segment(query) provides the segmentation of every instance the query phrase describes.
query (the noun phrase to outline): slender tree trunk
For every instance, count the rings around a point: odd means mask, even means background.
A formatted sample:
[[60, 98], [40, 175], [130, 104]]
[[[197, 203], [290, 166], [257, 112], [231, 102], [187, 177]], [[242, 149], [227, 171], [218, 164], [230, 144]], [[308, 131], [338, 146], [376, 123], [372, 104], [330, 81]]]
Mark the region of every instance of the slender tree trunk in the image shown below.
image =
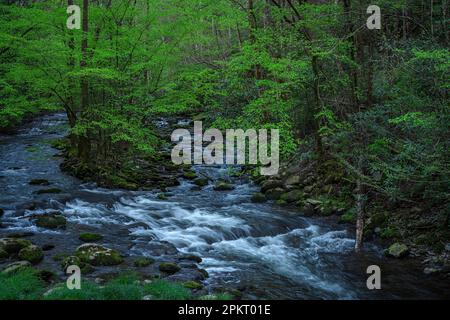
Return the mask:
[[[356, 205], [357, 217], [356, 227], [356, 231], [355, 252], [361, 252], [363, 248], [363, 237], [365, 221], [365, 211], [367, 199], [367, 194], [366, 196], [365, 188], [360, 178], [358, 178], [357, 183]], [[362, 173], [363, 167], [362, 162], [363, 162], [361, 155], [358, 164], [359, 169]]]

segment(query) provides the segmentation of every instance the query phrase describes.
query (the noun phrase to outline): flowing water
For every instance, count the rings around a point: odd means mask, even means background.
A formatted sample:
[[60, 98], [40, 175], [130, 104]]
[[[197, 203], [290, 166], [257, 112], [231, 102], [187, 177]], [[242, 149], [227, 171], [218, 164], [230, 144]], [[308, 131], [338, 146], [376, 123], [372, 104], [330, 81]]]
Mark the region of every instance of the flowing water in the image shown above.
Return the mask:
[[[22, 216], [42, 213], [49, 209], [58, 209], [64, 212], [70, 224], [89, 227], [104, 235], [108, 245], [122, 246], [134, 255], [152, 255], [146, 244], [156, 242], [173, 244], [180, 252], [196, 254], [202, 257], [203, 261], [199, 266], [207, 270], [210, 276], [206, 281], [207, 287], [224, 286], [245, 289], [245, 298], [273, 299], [364, 299], [417, 298], [449, 298], [448, 283], [423, 275], [420, 266], [411, 260], [394, 260], [385, 258], [380, 248], [370, 244], [366, 253], [358, 255], [353, 252], [354, 243], [352, 230], [335, 222], [333, 218], [306, 218], [291, 209], [281, 208], [272, 204], [252, 204], [249, 197], [259, 189], [244, 178], [235, 179], [236, 189], [230, 192], [215, 192], [211, 185], [195, 192], [188, 181], [169, 190], [173, 196], [164, 201], [159, 200], [155, 192], [135, 192], [101, 189], [92, 184], [84, 184], [60, 171], [59, 166], [61, 159], [54, 156], [59, 152], [48, 145], [51, 140], [65, 135], [67, 131], [65, 115], [57, 114], [39, 118], [14, 135], [0, 137], [0, 207], [5, 209], [0, 236], [10, 232], [31, 232], [41, 237], [55, 239], [70, 239], [71, 227], [64, 231], [47, 231], [37, 228]], [[382, 271], [382, 290], [371, 291], [366, 288], [367, 267], [374, 264], [380, 266]], [[29, 185], [30, 179], [46, 179], [64, 192], [56, 195], [37, 195], [35, 191], [43, 188]], [[222, 177], [229, 178], [229, 168], [196, 166], [195, 170], [201, 175], [216, 179]], [[163, 126], [168, 124], [164, 121], [158, 124]]]

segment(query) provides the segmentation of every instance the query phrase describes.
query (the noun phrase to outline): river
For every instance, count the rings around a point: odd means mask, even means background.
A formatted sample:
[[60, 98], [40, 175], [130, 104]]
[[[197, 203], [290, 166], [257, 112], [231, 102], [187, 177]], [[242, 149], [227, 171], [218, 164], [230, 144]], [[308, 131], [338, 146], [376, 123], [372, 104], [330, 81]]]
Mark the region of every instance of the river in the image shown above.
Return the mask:
[[[12, 232], [29, 233], [30, 240], [42, 244], [50, 242], [57, 246], [52, 252], [46, 252], [46, 259], [41, 265], [53, 269], [55, 265], [47, 256], [77, 247], [77, 234], [81, 231], [95, 231], [105, 236], [104, 245], [115, 247], [126, 254], [152, 256], [154, 249], [153, 243], [170, 243], [180, 252], [197, 254], [204, 259], [200, 265], [211, 275], [205, 282], [207, 289], [222, 286], [245, 289], [244, 298], [271, 299], [388, 299], [411, 298], [449, 298], [448, 284], [423, 274], [421, 266], [411, 259], [395, 260], [384, 257], [382, 249], [370, 244], [364, 254], [354, 254], [354, 232], [346, 226], [338, 224], [334, 218], [307, 218], [292, 209], [279, 207], [271, 203], [261, 204], [251, 203], [250, 196], [259, 189], [245, 178], [229, 178], [229, 168], [196, 166], [195, 171], [214, 179], [226, 177], [235, 181], [236, 189], [230, 192], [216, 192], [211, 185], [196, 191], [191, 183], [183, 181], [180, 186], [168, 190], [173, 196], [166, 200], [159, 200], [156, 192], [109, 190], [81, 182], [59, 170], [61, 159], [49, 143], [53, 139], [64, 136], [68, 131], [64, 114], [40, 116], [13, 135], [0, 136], [0, 207], [5, 209], [0, 236], [4, 237]], [[22, 217], [55, 209], [62, 211], [69, 221], [67, 230], [51, 231], [38, 228]], [[382, 271], [382, 289], [371, 291], [366, 286], [368, 265], [379, 265]], [[45, 179], [51, 181], [51, 187], [61, 189], [63, 193], [52, 195], [40, 195], [35, 192], [43, 187], [29, 185], [30, 179]]]

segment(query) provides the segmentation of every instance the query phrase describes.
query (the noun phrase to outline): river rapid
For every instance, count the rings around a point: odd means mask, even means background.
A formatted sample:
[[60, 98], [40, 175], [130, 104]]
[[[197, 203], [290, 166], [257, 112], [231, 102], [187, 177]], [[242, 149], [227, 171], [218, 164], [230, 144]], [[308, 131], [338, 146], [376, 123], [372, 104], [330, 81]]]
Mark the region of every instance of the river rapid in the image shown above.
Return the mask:
[[[251, 203], [250, 198], [259, 189], [245, 177], [231, 178], [229, 167], [194, 166], [198, 174], [214, 180], [221, 178], [232, 179], [236, 187], [232, 192], [214, 192], [212, 184], [197, 191], [189, 181], [181, 181], [181, 185], [169, 189], [169, 200], [159, 200], [157, 192], [110, 190], [99, 188], [93, 184], [85, 184], [59, 170], [61, 159], [49, 143], [53, 139], [62, 137], [68, 133], [64, 114], [40, 116], [13, 135], [0, 136], [0, 205], [5, 211], [0, 230], [0, 238], [15, 233], [22, 233], [38, 244], [52, 243], [56, 248], [45, 253], [46, 257], [41, 267], [56, 268], [50, 256], [73, 249], [80, 244], [77, 239], [79, 232], [90, 231], [104, 235], [104, 244], [131, 256], [171, 256], [176, 252], [201, 256], [203, 260], [198, 266], [210, 273], [204, 284], [209, 291], [221, 285], [244, 291], [244, 299], [358, 299], [449, 298], [448, 284], [423, 274], [421, 266], [412, 260], [395, 260], [384, 257], [382, 249], [370, 244], [364, 254], [354, 254], [354, 231], [336, 222], [335, 218], [307, 218], [292, 209], [279, 207], [272, 203], [258, 204]], [[61, 210], [70, 223], [66, 230], [51, 231], [38, 228], [23, 217], [44, 213], [50, 210]], [[382, 269], [382, 289], [371, 291], [366, 288], [366, 267], [376, 264]], [[62, 193], [53, 195], [35, 194], [42, 187], [28, 185], [31, 179], [45, 179], [51, 182], [51, 187], [61, 189]]]

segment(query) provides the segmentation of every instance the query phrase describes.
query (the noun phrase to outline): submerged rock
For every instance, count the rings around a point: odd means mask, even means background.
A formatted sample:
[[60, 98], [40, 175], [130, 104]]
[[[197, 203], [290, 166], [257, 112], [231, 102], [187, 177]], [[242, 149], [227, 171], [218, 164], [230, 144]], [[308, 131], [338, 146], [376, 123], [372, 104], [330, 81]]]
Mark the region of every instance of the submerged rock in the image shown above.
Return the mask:
[[48, 180], [42, 179], [34, 179], [29, 182], [30, 185], [39, 186], [49, 186], [50, 184]]
[[42, 189], [35, 192], [35, 193], [39, 195], [44, 194], [58, 194], [62, 193], [62, 190], [58, 188], [52, 188], [48, 189]]
[[399, 243], [395, 243], [389, 247], [387, 251], [387, 255], [391, 257], [397, 258], [401, 258], [407, 256], [409, 252], [409, 248], [404, 244]]
[[181, 268], [175, 263], [161, 263], [159, 266], [159, 270], [162, 272], [168, 273], [169, 274], [173, 274], [181, 270]]
[[76, 250], [76, 257], [80, 258], [81, 262], [87, 263], [96, 266], [112, 266], [121, 264], [124, 261], [120, 254], [115, 250], [96, 244], [89, 243], [79, 246]]
[[44, 257], [43, 252], [41, 248], [35, 245], [31, 245], [22, 249], [21, 249], [18, 255], [19, 258], [25, 261], [27, 261], [33, 264], [36, 264], [40, 262], [43, 258]]

